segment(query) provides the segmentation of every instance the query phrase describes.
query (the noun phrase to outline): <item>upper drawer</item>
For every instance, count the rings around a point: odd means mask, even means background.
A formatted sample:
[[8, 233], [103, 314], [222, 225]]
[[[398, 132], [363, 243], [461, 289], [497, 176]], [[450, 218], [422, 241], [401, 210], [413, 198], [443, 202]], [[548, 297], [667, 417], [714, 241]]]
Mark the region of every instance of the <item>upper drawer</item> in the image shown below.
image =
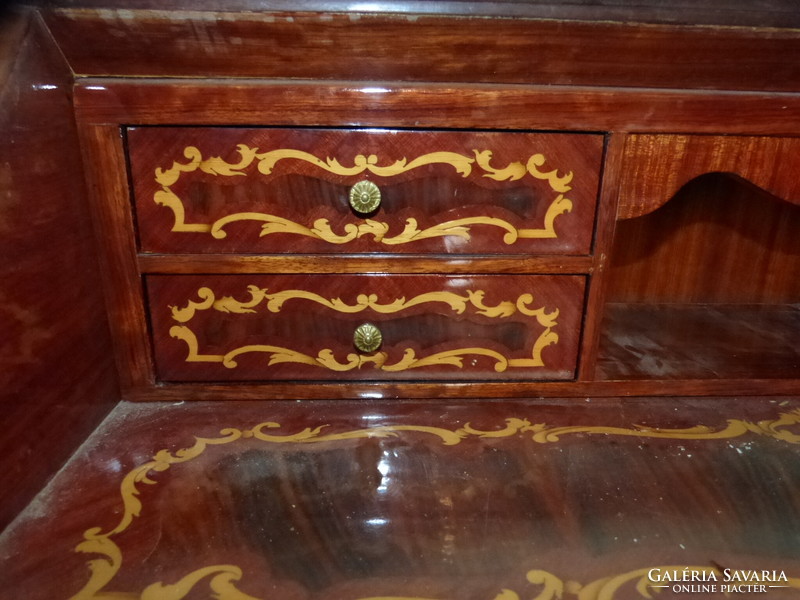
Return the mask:
[[602, 135], [529, 133], [243, 128], [179, 128], [144, 127], [128, 129], [128, 144], [141, 251], [165, 253], [339, 253], [589, 254], [603, 147]]

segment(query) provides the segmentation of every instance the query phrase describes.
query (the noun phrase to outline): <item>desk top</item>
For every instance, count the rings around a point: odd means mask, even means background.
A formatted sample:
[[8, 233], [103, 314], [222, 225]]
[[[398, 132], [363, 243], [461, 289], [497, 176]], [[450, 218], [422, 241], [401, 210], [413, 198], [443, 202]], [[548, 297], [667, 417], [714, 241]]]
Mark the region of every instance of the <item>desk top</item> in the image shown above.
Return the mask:
[[686, 569], [717, 589], [683, 597], [722, 598], [720, 585], [765, 585], [770, 599], [795, 598], [800, 587], [800, 511], [796, 501], [800, 487], [800, 403], [795, 399], [753, 401], [677, 399], [667, 403], [644, 399], [588, 399], [584, 401], [530, 400], [449, 404], [430, 402], [264, 402], [119, 405], [58, 476], [0, 539], [5, 588], [28, 600], [107, 598], [103, 593], [118, 592], [120, 598], [206, 598], [212, 588], [226, 600], [337, 598], [351, 600], [373, 598], [457, 600], [540, 598], [619, 599], [645, 598]]

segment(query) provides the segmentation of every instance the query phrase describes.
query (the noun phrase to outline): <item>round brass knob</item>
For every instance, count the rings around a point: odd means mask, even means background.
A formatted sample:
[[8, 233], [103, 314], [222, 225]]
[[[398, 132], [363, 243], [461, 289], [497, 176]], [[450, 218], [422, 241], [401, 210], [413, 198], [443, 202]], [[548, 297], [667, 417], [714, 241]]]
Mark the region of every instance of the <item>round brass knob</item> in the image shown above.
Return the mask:
[[357, 183], [351, 187], [349, 195], [349, 202], [354, 211], [359, 214], [369, 214], [377, 210], [381, 202], [381, 195], [379, 187], [371, 181], [364, 180]]
[[379, 329], [374, 325], [370, 323], [365, 323], [356, 328], [353, 338], [355, 347], [361, 352], [366, 353], [370, 353], [376, 351], [380, 346], [382, 342], [382, 335]]

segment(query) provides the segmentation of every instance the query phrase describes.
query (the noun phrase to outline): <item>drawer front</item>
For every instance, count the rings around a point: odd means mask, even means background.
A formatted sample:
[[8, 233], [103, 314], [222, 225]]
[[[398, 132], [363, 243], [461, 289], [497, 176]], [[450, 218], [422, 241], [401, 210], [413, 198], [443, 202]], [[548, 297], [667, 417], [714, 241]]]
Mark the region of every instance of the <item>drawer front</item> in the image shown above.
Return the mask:
[[601, 135], [575, 134], [303, 129], [178, 128], [144, 127], [127, 130], [130, 165], [141, 251], [157, 253], [337, 253], [589, 254], [591, 242], [603, 143]]
[[[158, 377], [161, 381], [357, 380], [512, 380], [573, 379], [577, 358], [585, 280], [582, 276], [487, 275], [451, 277], [434, 275], [404, 276], [347, 275], [152, 275], [146, 281]], [[380, 346], [365, 344], [378, 338], [366, 324], [380, 331]]]

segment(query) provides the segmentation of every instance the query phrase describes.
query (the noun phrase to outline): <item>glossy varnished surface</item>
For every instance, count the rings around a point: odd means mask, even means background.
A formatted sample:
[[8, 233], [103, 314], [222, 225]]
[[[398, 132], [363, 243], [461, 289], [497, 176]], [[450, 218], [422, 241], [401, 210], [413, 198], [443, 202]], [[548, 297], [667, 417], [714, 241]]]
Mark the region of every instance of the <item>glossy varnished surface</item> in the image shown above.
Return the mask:
[[[148, 276], [145, 281], [155, 350], [156, 368], [160, 381], [357, 380], [412, 380], [416, 381], [572, 379], [576, 368], [585, 283], [581, 276], [509, 275], [496, 276], [376, 275], [208, 275], [200, 276]], [[354, 331], [366, 322], [380, 328], [383, 345], [371, 351], [358, 351], [354, 345]]]
[[[800, 248], [796, 239], [800, 221], [800, 207], [770, 195], [741, 179], [721, 174], [703, 176], [688, 183], [664, 205], [646, 214], [618, 222], [607, 276], [608, 290], [602, 339], [598, 349], [599, 379], [684, 378], [797, 378], [800, 374], [798, 299], [800, 295]], [[789, 185], [790, 164], [773, 171], [763, 166], [759, 173], [779, 173]], [[759, 163], [758, 152], [754, 154], [748, 168]]]
[[[674, 25], [691, 25], [696, 24], [774, 27], [797, 27], [800, 23], [792, 0], [762, 0], [755, 5], [749, 0], [708, 0], [700, 4], [686, 0], [665, 6], [661, 0], [574, 0], [568, 3], [546, 0], [482, 0], [429, 2], [425, 0], [395, 0], [362, 5], [364, 12], [377, 13], [509, 16], [514, 17], [629, 22], [634, 23], [664, 23]], [[352, 10], [353, 4], [345, 0], [225, 0], [137, 0], [136, 7], [140, 9], [171, 10], [224, 10], [249, 12], [267, 9], [278, 11], [340, 12]], [[88, 8], [119, 9], [131, 8], [128, 0], [59, 0], [49, 5], [75, 9]]]
[[630, 135], [626, 141], [624, 172], [617, 218], [628, 219], [641, 216], [656, 210], [676, 194], [680, 188], [696, 177], [709, 173], [726, 173], [743, 179], [789, 202], [800, 204], [800, 185], [795, 175], [800, 168], [800, 141], [796, 138], [765, 137], [650, 135]]
[[[597, 135], [420, 131], [250, 128], [129, 128], [126, 133], [142, 251], [152, 252], [326, 253], [585, 254], [589, 252], [604, 138]], [[377, 208], [355, 211], [348, 201], [350, 189], [367, 181], [378, 189]]]
[[[277, 397], [454, 397], [610, 394], [795, 393], [798, 382], [753, 371], [752, 378], [644, 380], [624, 382], [596, 381], [595, 373], [605, 300], [629, 301], [629, 290], [701, 281], [687, 296], [712, 288], [718, 271], [724, 274], [723, 292], [710, 301], [796, 303], [796, 256], [791, 241], [791, 205], [775, 211], [755, 193], [756, 202], [730, 212], [723, 200], [716, 215], [701, 201], [700, 224], [678, 220], [680, 235], [648, 225], [627, 227], [627, 221], [615, 222], [617, 196], [623, 197], [621, 216], [633, 216], [629, 209], [670, 194], [685, 181], [708, 170], [728, 170], [791, 200], [795, 188], [790, 158], [799, 110], [794, 69], [796, 30], [644, 26], [632, 23], [586, 23], [508, 19], [463, 19], [408, 15], [124, 12], [111, 5], [107, 11], [48, 11], [46, 18], [77, 73], [88, 74], [76, 87], [76, 113], [86, 140], [86, 160], [95, 189], [94, 204], [104, 228], [99, 242], [107, 258], [110, 306], [128, 398], [169, 400]], [[137, 215], [132, 215], [120, 132], [132, 126], [131, 137], [167, 125], [176, 137], [210, 126], [237, 127], [299, 128], [305, 136], [311, 128], [380, 128], [496, 131], [501, 136], [522, 131], [605, 135], [607, 151], [592, 244], [581, 241], [576, 254], [554, 261], [535, 248], [515, 267], [512, 256], [500, 257], [497, 243], [487, 241], [456, 248], [426, 240], [418, 260], [411, 250], [389, 267], [387, 252], [373, 262], [373, 233], [361, 235], [356, 258], [346, 254], [314, 260], [319, 247], [289, 248], [273, 230], [259, 238], [261, 256], [235, 254], [249, 252], [234, 229], [254, 223], [226, 223], [219, 232], [225, 248], [193, 243], [171, 248], [146, 239], [164, 207], [148, 200], [174, 184], [160, 182], [136, 197]], [[256, 379], [248, 385], [157, 383], [148, 340], [150, 331], [142, 300], [142, 274], [305, 273], [423, 273], [456, 276], [473, 273], [585, 274], [588, 290], [577, 382], [500, 381], [478, 386], [456, 383], [344, 382], [340, 387], [286, 380], [267, 385]], [[258, 186], [237, 197], [225, 184], [244, 177], [204, 172], [214, 191], [194, 194], [191, 208], [231, 205], [239, 214], [247, 214], [250, 200], [263, 199]], [[325, 219], [339, 235], [350, 222], [339, 214], [316, 215], [313, 201], [300, 209], [316, 220]], [[105, 54], [74, 43], [80, 32], [98, 29], [90, 42], [104, 40]], [[204, 147], [201, 156], [222, 156], [219, 166], [236, 164], [238, 154]], [[197, 173], [186, 154], [175, 163], [181, 174], [177, 186]], [[666, 238], [667, 260], [638, 258]], [[167, 138], [140, 146], [145, 159], [170, 145]], [[134, 183], [154, 175], [154, 166], [132, 166]], [[333, 197], [341, 208], [341, 195], [325, 179], [319, 196]], [[303, 203], [320, 178], [287, 187], [303, 190]], [[403, 220], [419, 216], [392, 214], [388, 240]], [[440, 210], [428, 193], [440, 180], [421, 189], [427, 207]], [[757, 15], [783, 10], [785, 4], [758, 5]], [[134, 218], [155, 211], [139, 221], [143, 244], [137, 249]], [[670, 301], [657, 292], [644, 294], [646, 303]], [[382, 217], [360, 223], [357, 233], [384, 222]], [[464, 252], [465, 263], [443, 253], [452, 249]], [[321, 156], [325, 143], [304, 148]], [[436, 10], [458, 14], [457, 6], [445, 5]], [[719, 222], [734, 226], [730, 233], [718, 229]]]
[[711, 174], [691, 181], [659, 209], [640, 217], [617, 222], [614, 244], [610, 252], [610, 300], [617, 302], [749, 303], [792, 304], [800, 300], [800, 246], [796, 237], [800, 228], [800, 207], [771, 195], [741, 179], [724, 174]]
[[80, 121], [97, 123], [250, 125], [268, 123], [274, 126], [318, 126], [458, 128], [581, 131], [640, 131], [795, 135], [800, 102], [795, 94], [756, 92], [748, 93], [590, 87], [586, 86], [500, 85], [397, 82], [352, 82], [222, 79], [98, 78], [80, 79], [75, 88], [76, 113]]
[[796, 343], [800, 335], [800, 309], [799, 305], [699, 304], [644, 304], [610, 303], [606, 305], [603, 331], [599, 351], [599, 379], [653, 379], [800, 378], [800, 352]]
[[[586, 400], [579, 404], [556, 401], [480, 402], [458, 404], [277, 402], [120, 405], [53, 483], [0, 540], [3, 588], [29, 600], [108, 597], [104, 593], [172, 599], [207, 598], [213, 588], [220, 598], [335, 598], [351, 600], [380, 597], [447, 600], [539, 597], [627, 600], [646, 596], [635, 587], [653, 567], [716, 569], [767, 570], [785, 574], [787, 588], [769, 588], [768, 598], [794, 598], [798, 592], [800, 510], [794, 500], [800, 490], [798, 406], [796, 399], [750, 401], [673, 399], [669, 406], [638, 399]], [[696, 599], [723, 595], [693, 594]]]
[[110, 10], [51, 11], [45, 19], [76, 73], [91, 76], [212, 77], [248, 77], [366, 81], [422, 81], [619, 86], [631, 87], [728, 89], [796, 91], [799, 83], [794, 57], [800, 48], [800, 36], [796, 30], [782, 29], [647, 26], [633, 23], [511, 19], [451, 16], [369, 14], [371, 4], [353, 5], [348, 13], [186, 12], [166, 18], [160, 11]]
[[0, 238], [0, 420], [4, 425], [0, 443], [0, 528], [20, 510], [60, 466], [118, 400], [118, 394], [102, 291], [100, 284], [69, 92], [71, 83], [68, 68], [34, 15], [26, 14], [0, 22]]

